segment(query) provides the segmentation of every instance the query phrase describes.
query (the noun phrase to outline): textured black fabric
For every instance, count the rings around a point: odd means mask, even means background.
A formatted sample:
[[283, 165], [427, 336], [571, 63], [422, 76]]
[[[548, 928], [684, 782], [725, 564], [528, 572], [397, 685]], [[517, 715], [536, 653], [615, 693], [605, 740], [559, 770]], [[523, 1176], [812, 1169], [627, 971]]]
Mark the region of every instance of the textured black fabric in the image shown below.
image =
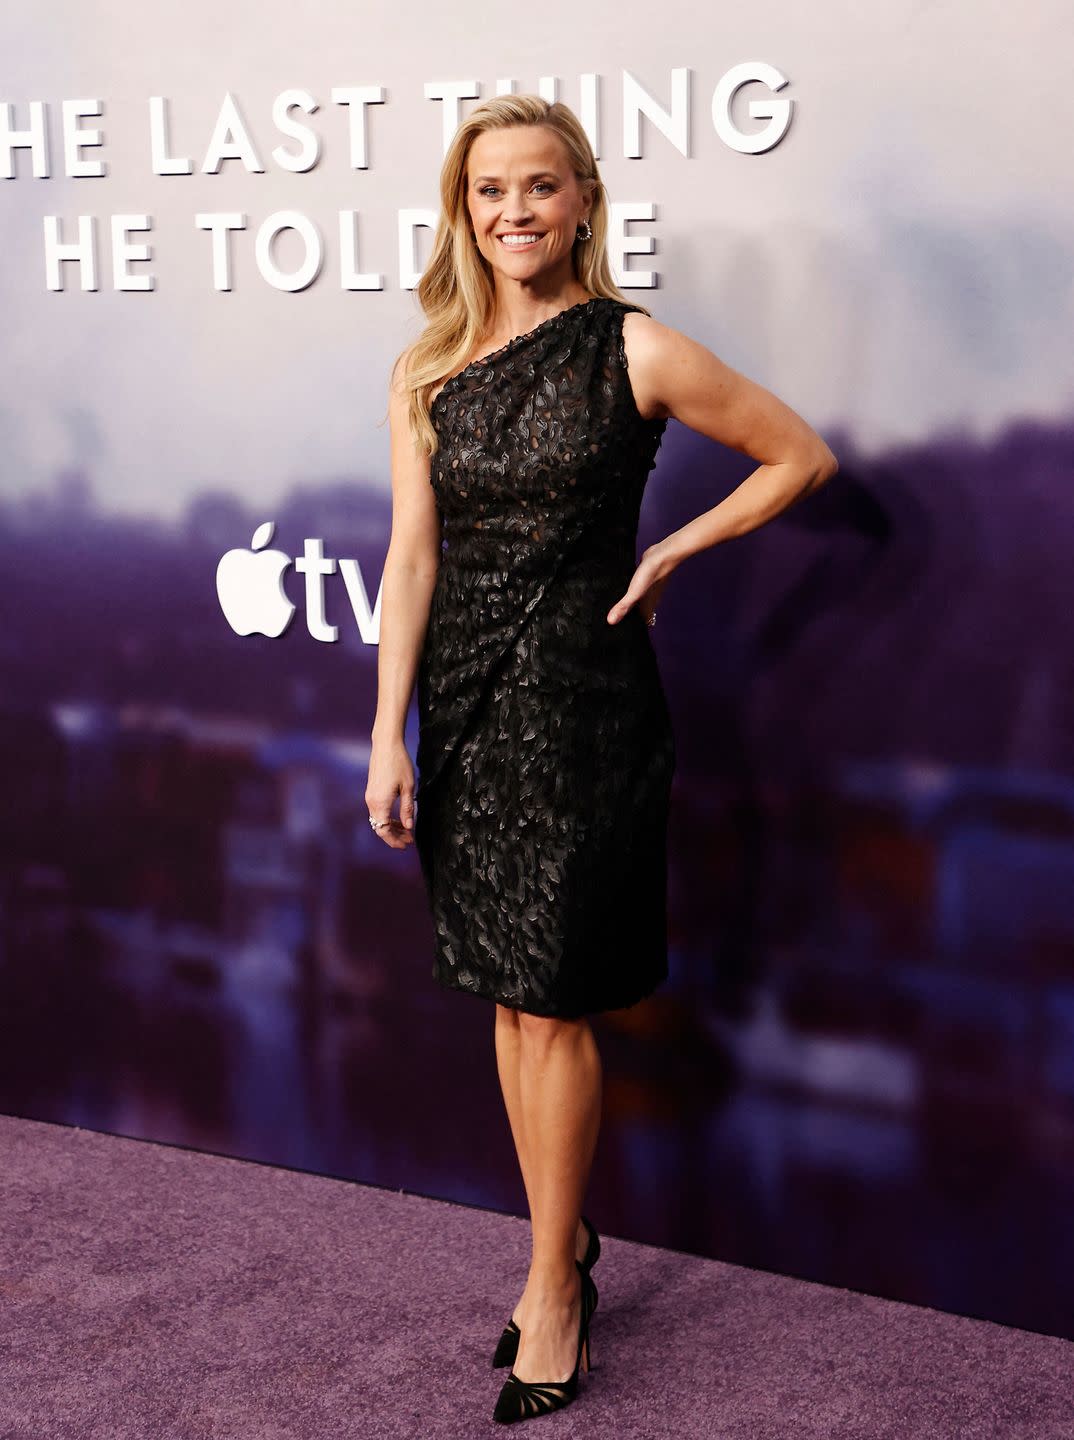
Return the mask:
[[415, 838], [435, 929], [435, 980], [534, 1014], [570, 1017], [629, 1005], [651, 992], [667, 976], [667, 816], [675, 750], [670, 717], [648, 628], [637, 607], [614, 626], [605, 617], [634, 574], [639, 507], [667, 421], [641, 418], [630, 387], [621, 335], [625, 302], [600, 297], [568, 308], [451, 377], [433, 399], [432, 417], [440, 442], [429, 471], [442, 523], [443, 549], [418, 671], [419, 739]]

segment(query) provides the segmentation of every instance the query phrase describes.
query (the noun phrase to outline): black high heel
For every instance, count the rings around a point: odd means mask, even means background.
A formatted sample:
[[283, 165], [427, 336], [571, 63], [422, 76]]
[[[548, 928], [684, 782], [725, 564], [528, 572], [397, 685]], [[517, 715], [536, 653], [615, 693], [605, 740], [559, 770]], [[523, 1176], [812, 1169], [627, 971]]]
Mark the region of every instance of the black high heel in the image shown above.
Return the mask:
[[[496, 1346], [492, 1362], [493, 1368], [500, 1368], [513, 1364], [516, 1357], [521, 1333], [520, 1328], [512, 1318], [507, 1323]], [[595, 1228], [584, 1214], [579, 1218], [588, 1233], [587, 1249], [581, 1262], [577, 1262], [587, 1275], [600, 1256], [601, 1250], [600, 1238]]]
[[587, 1374], [591, 1369], [589, 1323], [597, 1303], [596, 1285], [580, 1260], [574, 1262], [579, 1271], [581, 1288], [580, 1300], [581, 1304], [577, 1355], [571, 1375], [564, 1381], [525, 1381], [516, 1376], [512, 1370], [503, 1384], [492, 1418], [499, 1423], [510, 1423], [550, 1412], [564, 1407], [576, 1398], [579, 1373], [583, 1360]]

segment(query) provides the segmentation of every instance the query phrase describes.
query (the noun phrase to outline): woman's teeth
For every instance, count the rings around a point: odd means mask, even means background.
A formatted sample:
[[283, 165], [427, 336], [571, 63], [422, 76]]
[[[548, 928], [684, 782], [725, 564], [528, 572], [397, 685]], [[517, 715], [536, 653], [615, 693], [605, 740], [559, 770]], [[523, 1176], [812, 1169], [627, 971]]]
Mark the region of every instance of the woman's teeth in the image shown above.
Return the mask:
[[524, 236], [520, 235], [498, 236], [501, 243], [510, 248], [521, 248], [535, 243], [542, 237], [535, 235]]

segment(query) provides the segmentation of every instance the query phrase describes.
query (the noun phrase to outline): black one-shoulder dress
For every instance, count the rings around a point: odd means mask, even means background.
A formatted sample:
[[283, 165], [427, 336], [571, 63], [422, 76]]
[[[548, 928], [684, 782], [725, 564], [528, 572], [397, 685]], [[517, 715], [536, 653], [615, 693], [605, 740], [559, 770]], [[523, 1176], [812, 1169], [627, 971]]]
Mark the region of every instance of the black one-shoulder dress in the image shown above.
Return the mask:
[[667, 422], [640, 416], [629, 382], [621, 328], [628, 303], [600, 296], [567, 308], [452, 376], [434, 398], [431, 415], [440, 443], [429, 470], [442, 525], [442, 555], [418, 669], [419, 743], [415, 840], [434, 925], [433, 977], [441, 984], [537, 1015], [571, 1017], [628, 1006], [651, 993], [667, 976], [667, 825], [675, 752], [671, 720], [648, 627], [637, 606], [614, 626], [605, 618], [635, 572], [639, 507]]

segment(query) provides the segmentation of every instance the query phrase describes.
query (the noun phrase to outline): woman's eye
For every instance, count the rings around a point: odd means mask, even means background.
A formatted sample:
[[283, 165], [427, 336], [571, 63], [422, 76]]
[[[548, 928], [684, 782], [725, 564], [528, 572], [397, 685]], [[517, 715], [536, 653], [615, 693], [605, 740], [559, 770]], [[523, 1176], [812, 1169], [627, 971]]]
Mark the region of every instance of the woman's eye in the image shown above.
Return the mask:
[[[489, 185], [481, 188], [479, 192], [482, 196], [488, 196], [490, 191], [495, 191], [499, 188], [493, 185]], [[553, 188], [551, 182], [540, 181], [534, 183], [539, 186], [549, 189]]]

